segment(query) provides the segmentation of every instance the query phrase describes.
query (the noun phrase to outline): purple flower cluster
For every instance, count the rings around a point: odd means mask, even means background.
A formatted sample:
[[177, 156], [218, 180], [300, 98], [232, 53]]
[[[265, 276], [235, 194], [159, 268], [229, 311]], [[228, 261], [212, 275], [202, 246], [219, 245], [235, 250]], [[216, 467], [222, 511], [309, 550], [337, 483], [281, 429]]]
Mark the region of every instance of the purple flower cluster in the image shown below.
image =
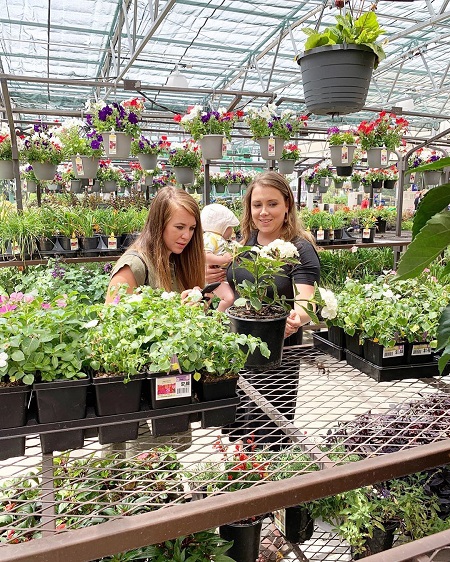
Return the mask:
[[108, 262], [103, 267], [103, 271], [105, 274], [109, 274], [112, 270], [112, 264]]
[[335, 126], [332, 127], [330, 127], [327, 131], [328, 135], [341, 133], [339, 127]]
[[56, 262], [54, 268], [51, 273], [52, 277], [56, 279], [59, 278], [59, 279], [63, 279], [65, 275], [66, 271], [63, 267], [60, 266], [59, 262]]

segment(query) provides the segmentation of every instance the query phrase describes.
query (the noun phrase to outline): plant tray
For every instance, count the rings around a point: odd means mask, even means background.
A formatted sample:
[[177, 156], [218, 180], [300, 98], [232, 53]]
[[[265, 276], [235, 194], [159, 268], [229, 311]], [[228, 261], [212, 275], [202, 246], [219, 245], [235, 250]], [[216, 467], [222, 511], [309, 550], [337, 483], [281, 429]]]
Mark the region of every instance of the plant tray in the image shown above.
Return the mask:
[[374, 364], [363, 358], [362, 358], [347, 350], [346, 353], [346, 359], [348, 364], [358, 369], [378, 382], [384, 382], [397, 380], [429, 378], [431, 377], [440, 376], [437, 361], [434, 359], [428, 363], [416, 364], [407, 364], [396, 366], [381, 367]]
[[335, 358], [339, 361], [343, 361], [346, 357], [344, 348], [336, 345], [328, 340], [328, 334], [327, 330], [322, 332], [313, 332], [313, 343], [314, 347], [330, 355]]

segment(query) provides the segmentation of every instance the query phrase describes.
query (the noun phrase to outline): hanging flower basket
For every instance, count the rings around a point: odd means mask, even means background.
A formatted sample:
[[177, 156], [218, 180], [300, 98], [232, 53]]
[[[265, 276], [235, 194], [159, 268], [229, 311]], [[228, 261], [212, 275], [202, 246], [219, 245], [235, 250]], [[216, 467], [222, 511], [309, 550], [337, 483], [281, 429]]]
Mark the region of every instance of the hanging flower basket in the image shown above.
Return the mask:
[[77, 155], [71, 157], [72, 167], [73, 165], [73, 171], [77, 179], [86, 179], [95, 178], [98, 170], [99, 164], [99, 158], [87, 156], [81, 156]]
[[0, 179], [4, 180], [5, 179], [14, 179], [13, 164], [12, 160], [0, 160]]
[[367, 150], [367, 163], [369, 168], [384, 168], [389, 166], [389, 162], [391, 151], [383, 147], [375, 147]]
[[440, 171], [424, 171], [423, 174], [424, 184], [428, 186], [430, 185], [434, 186], [436, 185], [440, 185], [442, 178], [442, 172]]
[[130, 154], [131, 145], [132, 137], [122, 132], [102, 132], [103, 141], [105, 154], [108, 158], [115, 159], [119, 159], [128, 158]]
[[284, 175], [293, 173], [295, 165], [295, 160], [279, 160], [278, 163], [278, 170], [280, 174], [284, 174]]
[[53, 180], [57, 170], [57, 166], [49, 163], [30, 162], [34, 172], [37, 179], [43, 181]]
[[174, 166], [173, 169], [176, 179], [177, 183], [184, 185], [193, 184], [195, 180], [195, 173], [194, 169], [186, 166]]
[[158, 158], [157, 154], [138, 154], [137, 157], [138, 155], [139, 162], [143, 170], [153, 170], [156, 168], [157, 164], [157, 158]]
[[301, 68], [302, 80], [305, 102], [308, 112], [318, 115], [342, 115], [359, 111], [364, 107], [369, 88], [376, 57], [372, 49], [362, 45], [350, 44], [338, 44], [310, 49], [296, 60]]
[[330, 154], [332, 165], [336, 167], [341, 166], [350, 166], [354, 158], [354, 154], [356, 149], [356, 145], [336, 145], [334, 146], [330, 146]]
[[204, 135], [201, 139], [197, 140], [202, 152], [203, 159], [210, 160], [221, 159], [226, 151], [226, 137], [224, 141], [224, 136], [219, 134], [212, 134], [210, 135]]
[[260, 147], [261, 157], [266, 160], [280, 160], [283, 151], [284, 145], [284, 139], [280, 137], [264, 137], [256, 140]]

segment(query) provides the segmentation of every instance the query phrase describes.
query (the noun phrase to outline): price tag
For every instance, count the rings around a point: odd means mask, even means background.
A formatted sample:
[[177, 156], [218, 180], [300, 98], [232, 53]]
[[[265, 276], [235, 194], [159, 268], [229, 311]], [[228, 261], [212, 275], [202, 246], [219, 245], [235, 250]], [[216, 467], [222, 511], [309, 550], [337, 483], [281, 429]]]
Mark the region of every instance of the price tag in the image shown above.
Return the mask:
[[227, 152], [228, 145], [227, 142], [227, 138], [225, 137], [223, 137], [222, 142], [222, 155], [223, 157], [226, 156]]
[[112, 250], [116, 250], [117, 248], [117, 238], [112, 236], [108, 237], [108, 249]]
[[341, 162], [342, 164], [346, 164], [348, 163], [349, 155], [348, 148], [345, 144], [342, 146], [341, 153]]
[[325, 178], [325, 186], [328, 187], [330, 186], [330, 178], [331, 177], [327, 176]]
[[70, 240], [70, 247], [72, 251], [75, 251], [79, 249], [78, 238], [73, 238], [73, 236]]
[[286, 531], [286, 511], [284, 508], [273, 512], [274, 522], [275, 527], [284, 535]]
[[77, 156], [75, 160], [77, 174], [81, 176], [84, 175], [84, 171], [82, 158], [78, 156]]
[[159, 377], [156, 380], [156, 391], [155, 400], [164, 400], [176, 398], [187, 397], [191, 395], [191, 376], [187, 374]]
[[115, 133], [109, 133], [108, 148], [109, 146], [108, 151], [110, 155], [115, 155], [117, 152], [117, 138]]
[[383, 350], [383, 358], [387, 358], [394, 357], [404, 356], [404, 346], [405, 345], [401, 344], [400, 345], [396, 345], [391, 347], [384, 347]]
[[381, 164], [382, 166], [386, 166], [388, 163], [388, 150], [384, 148], [383, 148], [380, 153], [380, 158]]
[[270, 157], [274, 157], [275, 155], [275, 140], [273, 137], [269, 137], [268, 140], [268, 156]]
[[20, 247], [18, 243], [14, 240], [11, 245], [11, 248], [12, 254], [20, 254]]
[[335, 230], [331, 229], [329, 231], [329, 239], [330, 241], [334, 241], [334, 231]]
[[318, 229], [316, 236], [317, 240], [319, 241], [323, 241], [324, 239], [324, 230], [322, 229]]
[[366, 228], [364, 228], [362, 234], [362, 238], [368, 238], [366, 239], [370, 238], [370, 229]]
[[412, 347], [411, 355], [414, 356], [428, 355], [432, 353], [430, 345], [426, 343], [422, 343], [424, 344], [413, 344]]
[[93, 178], [89, 178], [89, 182], [88, 184], [89, 186], [93, 186], [94, 184], [94, 180]]
[[410, 183], [415, 183], [416, 175], [415, 171], [414, 173], [411, 173], [410, 176]]

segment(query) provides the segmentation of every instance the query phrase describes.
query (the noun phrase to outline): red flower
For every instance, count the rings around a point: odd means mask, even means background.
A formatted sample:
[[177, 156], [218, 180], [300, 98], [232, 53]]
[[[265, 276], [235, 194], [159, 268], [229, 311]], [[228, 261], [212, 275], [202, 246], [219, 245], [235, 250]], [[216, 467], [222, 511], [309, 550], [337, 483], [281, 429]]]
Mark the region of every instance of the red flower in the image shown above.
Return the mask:
[[183, 117], [179, 114], [178, 114], [174, 116], [174, 121], [176, 122], [180, 122], [182, 118]]

